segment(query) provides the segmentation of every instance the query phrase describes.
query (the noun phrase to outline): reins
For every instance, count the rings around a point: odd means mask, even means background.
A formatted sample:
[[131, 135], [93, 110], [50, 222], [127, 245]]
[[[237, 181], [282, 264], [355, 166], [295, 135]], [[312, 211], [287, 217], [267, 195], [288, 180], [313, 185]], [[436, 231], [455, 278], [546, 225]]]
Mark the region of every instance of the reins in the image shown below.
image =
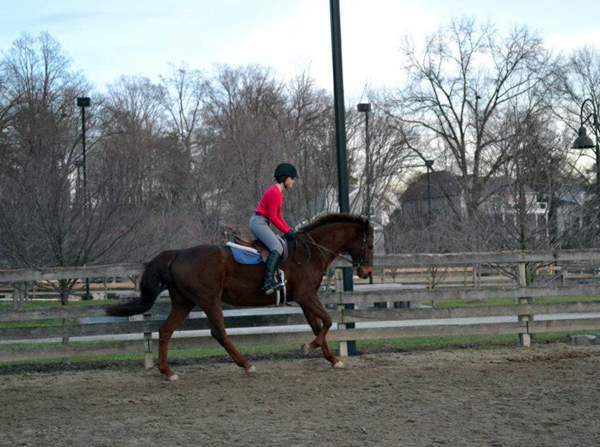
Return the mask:
[[[294, 253], [293, 259], [300, 266], [304, 265], [310, 261], [311, 251], [308, 247], [309, 244], [315, 246], [319, 251], [321, 255], [325, 260], [326, 256], [324, 251], [334, 255], [334, 258], [339, 257], [344, 260], [348, 262], [354, 266], [360, 265], [361, 262], [355, 262], [350, 258], [344, 255], [335, 252], [315, 242], [311, 235], [307, 233], [300, 233], [303, 235], [308, 237], [310, 239], [308, 241], [297, 237], [296, 240], [302, 242], [307, 248], [308, 253], [308, 257], [304, 264], [296, 259], [296, 253]], [[366, 232], [362, 242], [364, 243], [366, 240]]]

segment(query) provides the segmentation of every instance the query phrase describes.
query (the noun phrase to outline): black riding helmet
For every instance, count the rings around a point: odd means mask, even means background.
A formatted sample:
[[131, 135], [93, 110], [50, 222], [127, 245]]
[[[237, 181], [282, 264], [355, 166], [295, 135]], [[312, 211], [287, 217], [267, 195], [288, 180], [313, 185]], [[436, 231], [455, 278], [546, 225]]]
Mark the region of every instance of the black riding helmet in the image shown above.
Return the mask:
[[298, 178], [298, 174], [296, 169], [292, 164], [286, 163], [280, 163], [276, 168], [274, 172], [274, 177], [277, 178], [282, 176], [289, 177]]

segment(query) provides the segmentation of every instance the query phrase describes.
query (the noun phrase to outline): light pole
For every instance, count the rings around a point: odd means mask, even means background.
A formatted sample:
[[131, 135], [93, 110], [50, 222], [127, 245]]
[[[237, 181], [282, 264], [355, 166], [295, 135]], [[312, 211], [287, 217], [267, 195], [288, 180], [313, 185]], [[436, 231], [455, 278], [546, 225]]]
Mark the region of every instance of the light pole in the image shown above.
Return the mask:
[[[350, 213], [349, 188], [349, 180], [347, 164], [345, 112], [344, 99], [342, 52], [340, 9], [340, 4], [339, 0], [330, 0], [330, 11], [333, 73], [334, 95], [336, 152], [337, 156], [338, 184], [338, 196], [340, 212], [345, 213]], [[354, 289], [352, 270], [349, 266], [343, 269], [343, 286], [345, 291], [353, 291]], [[356, 346], [356, 341], [352, 340], [347, 342], [347, 351], [348, 355], [355, 355], [359, 353]], [[355, 328], [355, 323], [347, 323], [346, 328], [351, 329]], [[354, 304], [345, 304], [346, 308], [350, 309], [354, 308]], [[340, 354], [342, 351], [342, 343], [340, 346]]]
[[77, 106], [81, 107], [82, 127], [82, 157], [83, 179], [83, 187], [84, 203], [84, 207], [87, 207], [87, 192], [86, 153], [85, 114], [85, 107], [89, 107], [91, 102], [89, 97], [77, 97]]
[[428, 220], [431, 221], [431, 189], [430, 172], [432, 167], [434, 163], [434, 160], [426, 160], [425, 163], [427, 170], [427, 189], [428, 211]]
[[[91, 102], [89, 97], [77, 97], [77, 106], [81, 107], [82, 125], [82, 157], [83, 179], [83, 199], [84, 197], [83, 209], [84, 217], [88, 214], [87, 180], [86, 152], [85, 115], [85, 107], [89, 107]], [[85, 299], [89, 301], [90, 297], [89, 278], [85, 278], [85, 282], [86, 294]]]
[[369, 126], [369, 114], [371, 110], [371, 105], [368, 103], [359, 103], [357, 106], [357, 111], [365, 113], [365, 141], [366, 163], [366, 196], [364, 208], [364, 213], [368, 219], [370, 218], [371, 206], [371, 175], [370, 168], [371, 170], [370, 153]]
[[[371, 169], [370, 150], [369, 127], [369, 114], [371, 110], [371, 105], [368, 103], [359, 103], [357, 106], [357, 111], [365, 114], [365, 144], [366, 166], [366, 196], [364, 206], [364, 213], [367, 219], [370, 219], [371, 209]], [[369, 283], [373, 284], [372, 272], [369, 276]]]
[[[595, 149], [596, 173], [596, 185], [595, 189], [596, 201], [596, 222], [600, 215], [600, 153], [598, 137], [598, 129], [599, 125], [598, 118], [598, 110], [594, 101], [587, 99], [582, 102], [580, 113], [580, 117], [581, 127], [579, 128], [578, 135], [573, 144], [573, 149]], [[595, 138], [595, 142], [594, 143], [588, 135], [584, 125], [592, 119], [593, 130]], [[593, 110], [584, 119], [584, 113], [585, 105], [589, 102]]]

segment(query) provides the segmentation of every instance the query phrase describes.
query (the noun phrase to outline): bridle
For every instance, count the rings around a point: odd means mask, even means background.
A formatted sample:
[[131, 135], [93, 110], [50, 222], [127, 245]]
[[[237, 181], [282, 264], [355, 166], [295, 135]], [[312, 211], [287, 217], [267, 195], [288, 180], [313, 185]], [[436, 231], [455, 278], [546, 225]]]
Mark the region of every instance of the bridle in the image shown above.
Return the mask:
[[354, 260], [350, 257], [344, 255], [333, 251], [315, 242], [311, 235], [307, 233], [302, 233], [303, 236], [307, 236], [308, 240], [297, 237], [296, 240], [302, 242], [307, 249], [308, 253], [307, 260], [303, 263], [302, 263], [296, 259], [296, 253], [294, 253], [294, 261], [299, 265], [303, 265], [310, 261], [311, 252], [307, 245], [312, 245], [317, 248], [324, 259], [326, 258], [325, 252], [332, 254], [336, 257], [338, 257], [350, 263], [355, 269], [365, 264], [366, 260], [367, 237], [368, 231], [368, 221], [363, 234], [363, 238], [360, 251], [361, 255], [359, 260]]

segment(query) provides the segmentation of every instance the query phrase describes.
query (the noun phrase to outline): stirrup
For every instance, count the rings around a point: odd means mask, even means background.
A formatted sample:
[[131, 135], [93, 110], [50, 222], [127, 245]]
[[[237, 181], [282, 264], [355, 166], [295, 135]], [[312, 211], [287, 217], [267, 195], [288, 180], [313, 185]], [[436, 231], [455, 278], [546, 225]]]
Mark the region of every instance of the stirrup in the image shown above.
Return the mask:
[[285, 281], [281, 282], [275, 282], [273, 281], [268, 284], [264, 285], [262, 289], [265, 294], [269, 295], [285, 287], [286, 282]]

